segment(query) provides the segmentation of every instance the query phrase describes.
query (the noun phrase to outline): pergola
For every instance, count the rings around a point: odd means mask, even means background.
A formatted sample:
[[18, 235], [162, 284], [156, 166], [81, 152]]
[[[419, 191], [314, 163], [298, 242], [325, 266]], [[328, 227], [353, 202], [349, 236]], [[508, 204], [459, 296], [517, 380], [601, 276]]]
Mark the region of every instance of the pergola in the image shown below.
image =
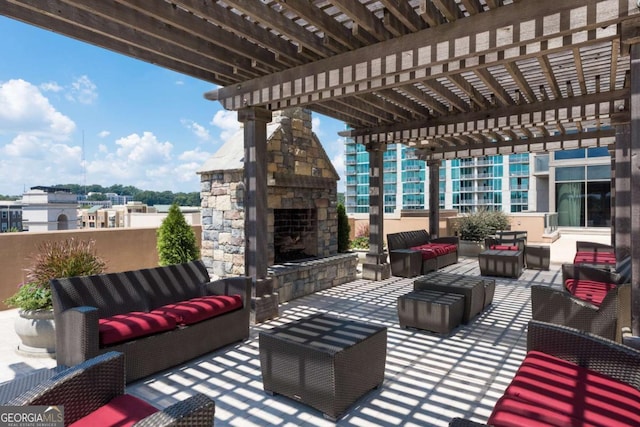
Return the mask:
[[400, 143], [419, 148], [430, 169], [430, 232], [437, 235], [438, 213], [438, 170], [441, 159], [527, 152], [538, 152], [607, 145], [612, 155], [612, 239], [618, 250], [632, 254], [633, 292], [632, 303], [634, 335], [640, 335], [640, 196], [631, 183], [640, 181], [640, 46], [640, 2], [629, 0], [153, 0], [1, 0], [0, 14], [198, 78], [220, 86], [205, 95], [229, 110], [236, 110], [245, 130], [247, 272], [258, 283], [266, 278], [266, 130], [272, 111], [298, 105], [345, 122], [349, 127], [347, 134], [366, 147], [370, 155], [371, 246], [364, 273], [380, 279], [389, 273], [383, 246], [382, 158], [388, 143]]

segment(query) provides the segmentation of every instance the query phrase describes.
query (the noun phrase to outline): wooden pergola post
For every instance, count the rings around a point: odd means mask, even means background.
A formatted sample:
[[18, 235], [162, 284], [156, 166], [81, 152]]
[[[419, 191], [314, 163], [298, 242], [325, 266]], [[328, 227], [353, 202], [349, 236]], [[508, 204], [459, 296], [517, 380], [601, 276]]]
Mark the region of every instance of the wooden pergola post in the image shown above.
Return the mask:
[[[631, 44], [631, 68], [630, 76], [631, 84], [630, 107], [631, 114], [630, 151], [630, 183], [640, 183], [640, 44]], [[630, 191], [630, 208], [632, 271], [632, 295], [631, 299], [632, 329], [633, 336], [640, 336], [640, 191]]]
[[427, 164], [429, 172], [429, 231], [431, 238], [435, 238], [439, 237], [439, 172], [441, 164], [441, 160], [436, 160], [432, 159], [427, 161]]
[[383, 186], [383, 167], [384, 153], [386, 150], [386, 144], [379, 142], [375, 142], [367, 144], [366, 148], [369, 154], [369, 200], [370, 206], [369, 251], [363, 264], [363, 278], [370, 280], [383, 280], [389, 278], [391, 274], [390, 269], [390, 265], [387, 259], [387, 254], [384, 249], [384, 209]]
[[273, 280], [267, 277], [268, 261], [267, 221], [268, 217], [267, 156], [267, 125], [272, 119], [272, 112], [263, 108], [252, 107], [238, 110], [238, 119], [244, 126], [244, 166], [245, 202], [245, 275], [252, 277], [253, 281], [252, 292], [252, 320], [257, 323], [278, 316], [278, 303], [277, 296], [273, 292]]

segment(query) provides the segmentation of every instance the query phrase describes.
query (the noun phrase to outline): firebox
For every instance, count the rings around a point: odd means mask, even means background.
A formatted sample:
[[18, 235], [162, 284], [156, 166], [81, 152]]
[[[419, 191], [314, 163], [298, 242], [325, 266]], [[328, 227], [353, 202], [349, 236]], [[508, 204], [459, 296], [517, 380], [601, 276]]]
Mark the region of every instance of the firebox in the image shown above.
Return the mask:
[[274, 209], [274, 260], [275, 264], [309, 258], [317, 256], [317, 218], [316, 209]]

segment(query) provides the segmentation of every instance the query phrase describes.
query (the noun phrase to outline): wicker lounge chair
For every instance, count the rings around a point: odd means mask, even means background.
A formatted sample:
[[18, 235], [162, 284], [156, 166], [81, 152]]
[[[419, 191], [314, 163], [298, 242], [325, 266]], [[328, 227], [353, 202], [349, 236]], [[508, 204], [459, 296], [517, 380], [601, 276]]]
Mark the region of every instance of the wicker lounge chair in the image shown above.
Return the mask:
[[576, 253], [574, 257], [574, 264], [578, 264], [607, 269], [615, 269], [617, 260], [616, 252], [614, 247], [610, 245], [601, 243], [584, 241], [576, 241]]
[[[640, 413], [637, 409], [640, 405], [640, 351], [585, 332], [533, 320], [529, 322], [527, 341], [527, 356], [500, 400], [496, 404], [487, 423], [495, 426], [562, 425], [636, 426], [640, 424]], [[449, 427], [475, 427], [486, 425], [456, 417], [450, 422]]]
[[[214, 421], [215, 403], [204, 394], [197, 394], [182, 401], [174, 404], [163, 410], [159, 410], [143, 400], [125, 393], [125, 366], [124, 355], [119, 352], [107, 352], [70, 368], [63, 369], [59, 367], [51, 371], [53, 375], [39, 383], [32, 388], [13, 397], [6, 404], [12, 406], [40, 405], [49, 406], [59, 406], [63, 404], [65, 425], [113, 425], [174, 426], [212, 426]], [[18, 389], [6, 384], [5, 392]], [[27, 378], [19, 378], [16, 382], [31, 381]], [[38, 371], [35, 375], [42, 375], [42, 371]]]
[[541, 285], [535, 285], [531, 286], [532, 308], [532, 319], [567, 326], [592, 333], [612, 340], [621, 341], [621, 329], [630, 323], [630, 284], [625, 284], [628, 280], [625, 276], [605, 270], [582, 265], [564, 264], [562, 268], [564, 288], [559, 289]]

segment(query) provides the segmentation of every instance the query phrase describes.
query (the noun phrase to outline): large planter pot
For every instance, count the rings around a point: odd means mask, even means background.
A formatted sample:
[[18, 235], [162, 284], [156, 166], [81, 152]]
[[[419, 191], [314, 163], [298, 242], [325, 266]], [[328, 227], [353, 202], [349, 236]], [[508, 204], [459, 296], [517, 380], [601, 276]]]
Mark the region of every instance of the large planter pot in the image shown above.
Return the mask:
[[485, 248], [483, 242], [470, 241], [464, 240], [459, 240], [458, 251], [459, 256], [473, 257], [477, 257]]
[[15, 330], [21, 341], [18, 347], [17, 351], [22, 354], [27, 356], [44, 357], [55, 357], [55, 351], [56, 337], [53, 310], [20, 310], [14, 324]]

